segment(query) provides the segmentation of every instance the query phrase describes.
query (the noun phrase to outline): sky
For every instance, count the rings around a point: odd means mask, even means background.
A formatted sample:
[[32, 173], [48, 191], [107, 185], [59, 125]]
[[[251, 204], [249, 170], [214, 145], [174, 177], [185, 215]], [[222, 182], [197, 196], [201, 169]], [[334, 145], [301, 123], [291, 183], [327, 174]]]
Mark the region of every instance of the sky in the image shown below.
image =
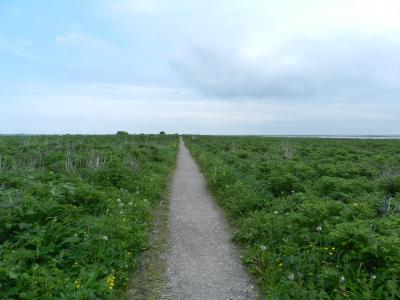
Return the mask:
[[170, 133], [218, 134], [297, 135], [366, 135], [400, 134], [400, 0], [218, 0], [214, 1], [200, 0], [0, 0], [0, 134], [21, 133], [59, 134], [68, 133], [91, 134], [115, 133], [118, 129], [134, 133], [155, 133], [162, 131]]

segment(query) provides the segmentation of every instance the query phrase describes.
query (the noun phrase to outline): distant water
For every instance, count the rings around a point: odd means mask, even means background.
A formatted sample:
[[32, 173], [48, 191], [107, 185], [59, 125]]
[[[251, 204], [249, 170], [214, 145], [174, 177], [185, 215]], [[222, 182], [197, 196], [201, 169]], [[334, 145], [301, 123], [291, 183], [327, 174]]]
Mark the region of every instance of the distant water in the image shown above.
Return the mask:
[[301, 138], [311, 138], [332, 139], [378, 139], [376, 140], [383, 139], [400, 139], [400, 135], [362, 135], [356, 136], [358, 135], [350, 136], [352, 135], [345, 136], [347, 135], [278, 135], [267, 135], [264, 137], [280, 137]]

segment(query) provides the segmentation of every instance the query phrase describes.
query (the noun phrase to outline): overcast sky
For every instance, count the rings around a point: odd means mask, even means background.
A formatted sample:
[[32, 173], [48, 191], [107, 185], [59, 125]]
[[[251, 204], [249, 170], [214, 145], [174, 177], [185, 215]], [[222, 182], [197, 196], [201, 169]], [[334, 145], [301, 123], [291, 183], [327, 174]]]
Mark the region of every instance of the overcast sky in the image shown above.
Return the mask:
[[0, 133], [113, 133], [121, 129], [133, 133], [166, 131], [172, 133], [237, 134], [400, 134], [400, 0], [394, 0], [168, 0], [0, 0]]

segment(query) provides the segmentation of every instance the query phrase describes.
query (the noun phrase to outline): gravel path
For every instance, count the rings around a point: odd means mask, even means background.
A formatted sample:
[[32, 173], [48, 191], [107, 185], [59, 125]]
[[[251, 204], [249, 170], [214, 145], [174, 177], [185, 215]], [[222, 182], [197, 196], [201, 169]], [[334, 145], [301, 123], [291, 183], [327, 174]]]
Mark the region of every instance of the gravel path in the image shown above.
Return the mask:
[[229, 233], [226, 223], [214, 203], [211, 195], [207, 190], [204, 179], [198, 167], [181, 140], [178, 157], [177, 166], [173, 182], [169, 216], [171, 235], [168, 253], [166, 254], [167, 274], [169, 285], [161, 299], [197, 299], [202, 300], [255, 299], [253, 288], [248, 275], [241, 263], [236, 249], [231, 242]]

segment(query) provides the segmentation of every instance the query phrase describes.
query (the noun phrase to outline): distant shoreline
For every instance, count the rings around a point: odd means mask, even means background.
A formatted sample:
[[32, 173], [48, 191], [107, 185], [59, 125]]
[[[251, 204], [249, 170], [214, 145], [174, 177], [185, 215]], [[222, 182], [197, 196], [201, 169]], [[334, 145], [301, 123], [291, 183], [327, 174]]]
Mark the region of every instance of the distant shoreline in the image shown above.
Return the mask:
[[400, 135], [349, 135], [263, 135], [263, 137], [280, 137], [301, 138], [312, 138], [331, 139], [400, 139]]
[[[400, 135], [252, 135], [240, 134], [236, 135], [232, 134], [181, 134], [183, 135], [215, 136], [246, 137], [259, 137], [282, 138], [306, 138], [329, 139], [356, 139], [389, 140], [391, 139], [396, 140], [400, 140]], [[46, 136], [109, 136], [116, 135], [111, 133], [99, 134], [94, 134], [90, 133], [84, 134], [81, 133], [77, 134], [42, 134], [0, 134], [0, 137], [9, 137], [16, 136], [23, 137]], [[157, 133], [144, 133], [144, 135], [157, 135]], [[142, 133], [132, 133], [129, 135], [142, 135]]]

